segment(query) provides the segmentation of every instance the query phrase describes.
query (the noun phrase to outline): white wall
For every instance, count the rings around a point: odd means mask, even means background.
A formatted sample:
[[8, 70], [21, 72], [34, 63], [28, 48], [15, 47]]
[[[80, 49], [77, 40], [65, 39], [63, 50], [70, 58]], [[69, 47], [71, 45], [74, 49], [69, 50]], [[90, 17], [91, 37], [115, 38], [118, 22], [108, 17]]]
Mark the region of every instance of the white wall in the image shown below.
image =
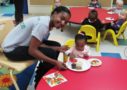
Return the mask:
[[50, 15], [51, 11], [51, 7], [50, 6], [42, 5], [30, 5], [29, 8], [29, 14], [37, 14]]
[[28, 6], [29, 14], [37, 14], [50, 15], [51, 11], [51, 5], [30, 5], [30, 0], [28, 0]]

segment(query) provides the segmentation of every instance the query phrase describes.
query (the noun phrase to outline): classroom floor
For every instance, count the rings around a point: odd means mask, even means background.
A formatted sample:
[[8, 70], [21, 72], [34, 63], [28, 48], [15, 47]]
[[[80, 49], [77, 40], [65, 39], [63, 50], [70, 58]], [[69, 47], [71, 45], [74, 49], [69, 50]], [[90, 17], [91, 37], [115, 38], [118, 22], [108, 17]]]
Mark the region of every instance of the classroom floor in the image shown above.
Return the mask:
[[[113, 43], [112, 38], [108, 38], [107, 40], [101, 41], [100, 46], [100, 51], [98, 52], [96, 52], [96, 44], [87, 44], [90, 46], [91, 50], [91, 55], [94, 56], [105, 56], [117, 58], [121, 58], [125, 60], [127, 60], [127, 55], [125, 55], [125, 48], [127, 51], [126, 47], [127, 49], [127, 31], [126, 29], [125, 34], [126, 40], [124, 40], [120, 37], [118, 41], [119, 42], [119, 46], [115, 46]], [[72, 24], [70, 28], [68, 24], [64, 29], [64, 31], [62, 32], [59, 30], [53, 29], [55, 30], [51, 31], [51, 34], [49, 38], [51, 40], [55, 40], [59, 42], [63, 45], [64, 45], [65, 41], [71, 38], [75, 38], [74, 37], [77, 33], [80, 27], [80, 25]], [[0, 20], [1, 18], [14, 19], [14, 7], [15, 6], [11, 5], [7, 7], [1, 7], [0, 5]], [[4, 69], [0, 69], [0, 74], [1, 74], [8, 72]], [[59, 60], [61, 60], [62, 62], [63, 58], [62, 52], [59, 56]], [[25, 15], [24, 17], [25, 19], [31, 17], [30, 15]], [[0, 87], [0, 90], [7, 90], [5, 89], [1, 89]], [[127, 8], [127, 6], [124, 6], [124, 8]], [[103, 38], [103, 35], [102, 36]]]

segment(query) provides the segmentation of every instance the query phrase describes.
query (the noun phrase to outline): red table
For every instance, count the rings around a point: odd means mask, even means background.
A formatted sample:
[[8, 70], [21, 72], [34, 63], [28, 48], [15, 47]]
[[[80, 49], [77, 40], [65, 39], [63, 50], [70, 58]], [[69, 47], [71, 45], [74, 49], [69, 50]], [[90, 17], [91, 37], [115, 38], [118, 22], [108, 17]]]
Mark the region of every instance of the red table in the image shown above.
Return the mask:
[[[93, 67], [88, 70], [89, 71], [81, 72], [76, 72], [68, 70], [63, 71], [59, 71], [68, 81], [57, 86], [51, 88], [44, 80], [43, 77], [40, 81], [38, 85], [36, 90], [127, 90], [127, 61], [125, 60], [113, 58], [105, 57], [96, 57], [99, 58], [101, 61], [102, 59], [102, 66], [98, 67]], [[47, 73], [48, 74], [52, 73], [56, 71], [58, 71], [54, 68]]]
[[[70, 20], [68, 20], [72, 23], [79, 24], [81, 24], [84, 19], [88, 17], [88, 14], [91, 9], [90, 9], [87, 7], [72, 7], [71, 6], [70, 11], [72, 15]], [[118, 19], [118, 15], [116, 14], [110, 14], [106, 13], [108, 12], [108, 10], [101, 8], [96, 8], [97, 12], [98, 12], [98, 16], [100, 20], [100, 22], [101, 20], [103, 24], [109, 23], [112, 21], [108, 20], [105, 20], [106, 17], [110, 17], [114, 18], [114, 22], [115, 21]]]

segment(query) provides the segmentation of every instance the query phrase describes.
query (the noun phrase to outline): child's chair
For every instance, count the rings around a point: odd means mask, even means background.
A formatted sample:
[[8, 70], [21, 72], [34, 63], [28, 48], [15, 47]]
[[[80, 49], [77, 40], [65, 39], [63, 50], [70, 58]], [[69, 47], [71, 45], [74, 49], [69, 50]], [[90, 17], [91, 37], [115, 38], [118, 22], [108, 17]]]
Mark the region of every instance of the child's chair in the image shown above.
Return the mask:
[[54, 1], [53, 4], [50, 5], [50, 11], [52, 12], [54, 9]]
[[[74, 44], [74, 39], [70, 39], [66, 41], [64, 45], [68, 46], [70, 49]], [[68, 57], [64, 52], [63, 54], [64, 58], [63, 56], [64, 60], [64, 62], [66, 62], [68, 58]]]
[[[20, 90], [17, 83], [16, 82], [13, 76], [13, 71], [15, 70], [19, 72], [23, 71], [25, 69], [29, 66], [33, 64], [33, 63], [32, 59], [31, 61], [19, 62], [13, 62], [6, 57], [3, 53], [3, 51], [1, 47], [0, 48], [0, 65], [5, 66], [9, 68], [10, 76], [16, 89], [16, 90]], [[0, 46], [5, 37], [11, 30], [14, 26], [13, 22], [10, 20], [0, 20]]]
[[97, 35], [96, 29], [92, 26], [90, 25], [85, 25], [81, 26], [81, 27], [78, 33], [83, 32], [88, 36], [92, 37], [90, 38], [92, 39], [88, 39], [87, 42], [90, 43], [97, 43], [96, 47], [96, 51], [99, 51], [100, 41], [100, 33], [99, 31]]
[[54, 9], [55, 7], [55, 0], [53, 0], [51, 5], [50, 6], [51, 13]]
[[104, 34], [103, 40], [105, 40], [106, 36], [109, 34], [111, 34], [113, 39], [115, 47], [116, 46], [118, 46], [118, 42], [117, 39], [121, 34], [123, 37], [125, 41], [125, 39], [124, 32], [127, 26], [127, 21], [125, 21], [120, 28], [117, 34], [113, 31], [115, 30], [110, 29], [106, 30]]

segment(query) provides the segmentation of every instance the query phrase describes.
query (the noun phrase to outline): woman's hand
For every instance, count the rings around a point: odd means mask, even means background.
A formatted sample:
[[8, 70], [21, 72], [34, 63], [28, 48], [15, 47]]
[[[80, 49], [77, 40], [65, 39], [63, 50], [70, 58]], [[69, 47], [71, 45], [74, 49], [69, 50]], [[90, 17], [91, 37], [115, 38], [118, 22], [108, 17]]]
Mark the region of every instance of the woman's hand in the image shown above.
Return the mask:
[[69, 47], [65, 45], [65, 46], [58, 47], [58, 51], [63, 52], [64, 52], [69, 49]]
[[66, 65], [62, 62], [58, 61], [57, 60], [56, 65], [59, 70], [63, 70], [67, 69]]

